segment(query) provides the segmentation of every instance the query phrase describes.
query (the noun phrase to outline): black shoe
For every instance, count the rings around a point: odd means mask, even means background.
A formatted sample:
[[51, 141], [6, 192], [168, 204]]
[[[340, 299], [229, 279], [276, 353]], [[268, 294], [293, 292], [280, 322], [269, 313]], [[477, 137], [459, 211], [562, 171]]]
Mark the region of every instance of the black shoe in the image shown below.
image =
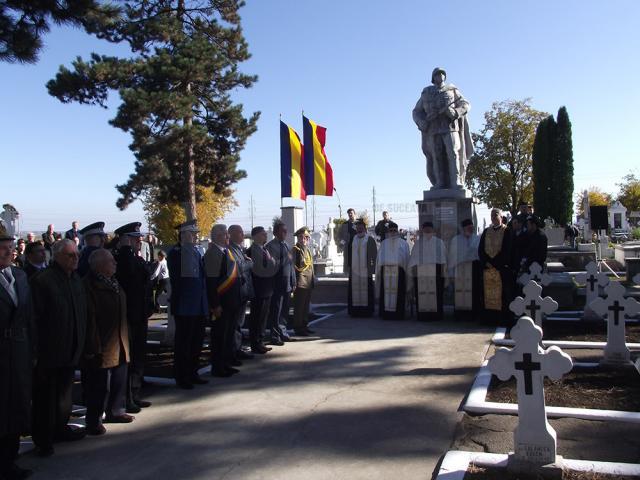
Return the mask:
[[138, 413], [141, 411], [141, 407], [137, 405], [138, 404], [131, 402], [133, 403], [128, 403], [126, 406], [126, 413], [133, 414]]
[[232, 359], [234, 360], [229, 361], [228, 364], [235, 367], [244, 365], [243, 364], [242, 361], [241, 361], [237, 359]]
[[311, 335], [312, 335], [316, 333], [315, 331], [308, 328], [307, 327], [306, 332]]
[[27, 478], [33, 474], [32, 470], [20, 468], [16, 464], [12, 464], [5, 470], [0, 474], [0, 478], [8, 480], [22, 480]]
[[298, 336], [306, 337], [310, 336], [310, 332], [309, 332], [306, 330], [295, 330], [295, 335]]
[[106, 428], [102, 425], [101, 424], [94, 427], [87, 426], [86, 430], [88, 435], [94, 436], [98, 436], [102, 435], [106, 433]]
[[243, 350], [239, 350], [237, 353], [237, 358], [240, 360], [246, 360], [253, 359], [254, 357], [254, 355]]
[[182, 381], [176, 380], [176, 385], [180, 388], [186, 390], [192, 390], [195, 388], [194, 387], [193, 383]]
[[279, 346], [283, 346], [284, 344], [284, 342], [280, 339], [271, 339], [270, 342], [271, 345]]
[[212, 369], [211, 372], [211, 376], [223, 378], [227, 378], [232, 376], [233, 374], [234, 373], [226, 369]]
[[135, 418], [134, 416], [126, 414], [116, 415], [117, 416], [107, 415], [105, 418], [104, 422], [107, 423], [132, 423]]
[[272, 350], [272, 348], [262, 345], [258, 345], [251, 348], [251, 351], [256, 354], [265, 354], [270, 351]]
[[36, 454], [41, 457], [49, 457], [53, 455], [54, 454], [54, 450], [53, 446], [49, 445], [50, 446], [37, 446], [36, 450]]
[[61, 442], [67, 442], [80, 440], [86, 436], [86, 428], [80, 428], [74, 429], [67, 425], [62, 431], [55, 435], [55, 440]]
[[133, 401], [138, 407], [143, 408], [147, 408], [151, 406], [153, 404], [149, 401], [138, 399], [134, 399]]
[[197, 375], [191, 379], [191, 383], [192, 383], [195, 385], [201, 385], [208, 384], [208, 380], [204, 379]]

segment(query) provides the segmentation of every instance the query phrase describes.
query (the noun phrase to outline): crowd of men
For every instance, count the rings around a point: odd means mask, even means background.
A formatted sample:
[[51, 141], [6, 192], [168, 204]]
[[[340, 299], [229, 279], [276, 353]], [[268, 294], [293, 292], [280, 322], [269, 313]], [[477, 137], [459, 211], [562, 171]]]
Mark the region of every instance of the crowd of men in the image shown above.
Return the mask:
[[[115, 237], [107, 244], [103, 221], [79, 229], [76, 222], [63, 238], [50, 226], [39, 241], [32, 234], [24, 241], [0, 234], [0, 480], [24, 479], [32, 473], [15, 464], [21, 435], [31, 434], [38, 456], [52, 456], [55, 443], [106, 433], [105, 423], [130, 423], [141, 409], [152, 405], [142, 395], [149, 316], [159, 308], [158, 296], [170, 286], [170, 308], [175, 320], [174, 375], [177, 387], [189, 390], [208, 381], [199, 374], [206, 326], [211, 327], [211, 375], [225, 378], [238, 373], [243, 360], [268, 353], [272, 348], [293, 340], [288, 327], [289, 298], [293, 295], [293, 331], [296, 336], [308, 336], [314, 333], [308, 326], [311, 293], [315, 282], [312, 254], [308, 246], [310, 234], [306, 226], [295, 232], [297, 242], [291, 249], [286, 241], [287, 227], [282, 223], [275, 223], [271, 242], [263, 226], [251, 229], [252, 246], [245, 250], [243, 229], [238, 225], [213, 225], [208, 251], [204, 252], [200, 246], [198, 225], [193, 220], [177, 226], [179, 241], [166, 254], [160, 250], [157, 261], [149, 263], [143, 250], [143, 238], [138, 221], [115, 229]], [[72, 408], [72, 390], [77, 369], [81, 371], [82, 398], [86, 409], [86, 429], [68, 426]], [[247, 322], [250, 330], [250, 349], [243, 347], [241, 327]], [[248, 322], [244, 319], [249, 306]]]

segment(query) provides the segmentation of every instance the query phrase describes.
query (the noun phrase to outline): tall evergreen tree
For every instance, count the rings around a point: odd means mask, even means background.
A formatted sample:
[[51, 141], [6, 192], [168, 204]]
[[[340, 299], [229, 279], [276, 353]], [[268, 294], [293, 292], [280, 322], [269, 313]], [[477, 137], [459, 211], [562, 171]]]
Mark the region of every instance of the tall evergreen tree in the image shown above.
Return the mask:
[[556, 153], [557, 161], [557, 175], [554, 177], [555, 181], [555, 191], [556, 209], [554, 219], [561, 224], [565, 224], [570, 223], [573, 212], [573, 191], [574, 187], [573, 178], [573, 169], [572, 129], [566, 106], [559, 109], [557, 117]]
[[538, 124], [534, 141], [532, 156], [532, 178], [534, 190], [533, 195], [533, 203], [535, 210], [542, 218], [546, 218], [549, 214], [550, 210], [550, 200], [549, 196], [551, 188], [551, 177], [548, 165], [550, 156], [548, 138], [548, 134], [550, 118], [546, 117]]
[[249, 88], [258, 78], [238, 72], [238, 65], [250, 57], [247, 44], [242, 33], [239, 9], [245, 3], [239, 0], [131, 0], [121, 2], [123, 14], [121, 21], [114, 23], [94, 24], [92, 31], [99, 37], [112, 42], [128, 42], [132, 57], [120, 58], [92, 54], [89, 62], [77, 57], [72, 70], [62, 67], [54, 79], [47, 84], [49, 93], [63, 102], [76, 102], [106, 106], [109, 90], [118, 90], [122, 102], [110, 124], [132, 134], [133, 141], [129, 148], [136, 154], [135, 171], [126, 183], [116, 187], [121, 195], [116, 203], [122, 210], [152, 186], [159, 202], [183, 204], [187, 219], [196, 218], [196, 185], [222, 192], [247, 174], [236, 167], [247, 139], [256, 129], [259, 112], [254, 113], [247, 120], [243, 115], [243, 106], [232, 101], [229, 93], [239, 87]]

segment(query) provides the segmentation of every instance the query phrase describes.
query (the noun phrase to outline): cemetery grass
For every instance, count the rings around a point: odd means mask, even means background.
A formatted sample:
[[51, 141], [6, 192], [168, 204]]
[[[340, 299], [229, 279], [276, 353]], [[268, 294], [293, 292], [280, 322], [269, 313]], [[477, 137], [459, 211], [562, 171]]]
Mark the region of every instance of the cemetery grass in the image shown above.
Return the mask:
[[[464, 477], [464, 480], [542, 480], [544, 477], [534, 473], [525, 476], [521, 474], [517, 474], [508, 472], [503, 468], [495, 467], [480, 467], [470, 464]], [[606, 474], [591, 472], [581, 472], [566, 470], [562, 472], [562, 480], [628, 480], [637, 479], [637, 477], [611, 474]]]
[[[598, 322], [592, 321], [575, 321], [571, 322], [553, 321], [543, 321], [544, 340], [580, 341], [597, 342], [606, 342], [607, 338], [607, 325], [605, 321]], [[633, 324], [627, 323], [625, 328], [626, 340], [627, 343], [640, 343], [640, 324]], [[508, 333], [505, 338], [510, 338]]]
[[[634, 367], [617, 369], [611, 368], [602, 369], [598, 368], [575, 368], [561, 379], [556, 381], [545, 377], [544, 384], [545, 402], [547, 406], [640, 412], [640, 375]], [[502, 403], [517, 403], [516, 383], [513, 377], [506, 381], [501, 381], [493, 375], [487, 394], [487, 401]]]

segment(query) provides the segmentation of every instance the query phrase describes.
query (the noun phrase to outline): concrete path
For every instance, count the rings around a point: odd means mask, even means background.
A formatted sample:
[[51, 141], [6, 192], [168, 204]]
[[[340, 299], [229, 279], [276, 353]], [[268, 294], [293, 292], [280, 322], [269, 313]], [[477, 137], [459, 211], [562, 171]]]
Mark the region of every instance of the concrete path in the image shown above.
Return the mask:
[[376, 319], [352, 319], [340, 313], [315, 326], [318, 339], [285, 344], [260, 358], [245, 362], [241, 373], [229, 379], [211, 379], [209, 384], [186, 392], [169, 386], [155, 386], [149, 399], [155, 404], [136, 416], [136, 420], [130, 425], [106, 425], [108, 433], [101, 437], [89, 437], [79, 442], [56, 445], [56, 454], [46, 460], [29, 454], [19, 461], [21, 465], [35, 470], [34, 480], [47, 479], [90, 480], [173, 479], [303, 479], [307, 480], [348, 479], [429, 479], [439, 459], [450, 445], [459, 416], [458, 409], [476, 373], [491, 333], [489, 329], [475, 325], [446, 321], [427, 324], [412, 320], [395, 322]]

